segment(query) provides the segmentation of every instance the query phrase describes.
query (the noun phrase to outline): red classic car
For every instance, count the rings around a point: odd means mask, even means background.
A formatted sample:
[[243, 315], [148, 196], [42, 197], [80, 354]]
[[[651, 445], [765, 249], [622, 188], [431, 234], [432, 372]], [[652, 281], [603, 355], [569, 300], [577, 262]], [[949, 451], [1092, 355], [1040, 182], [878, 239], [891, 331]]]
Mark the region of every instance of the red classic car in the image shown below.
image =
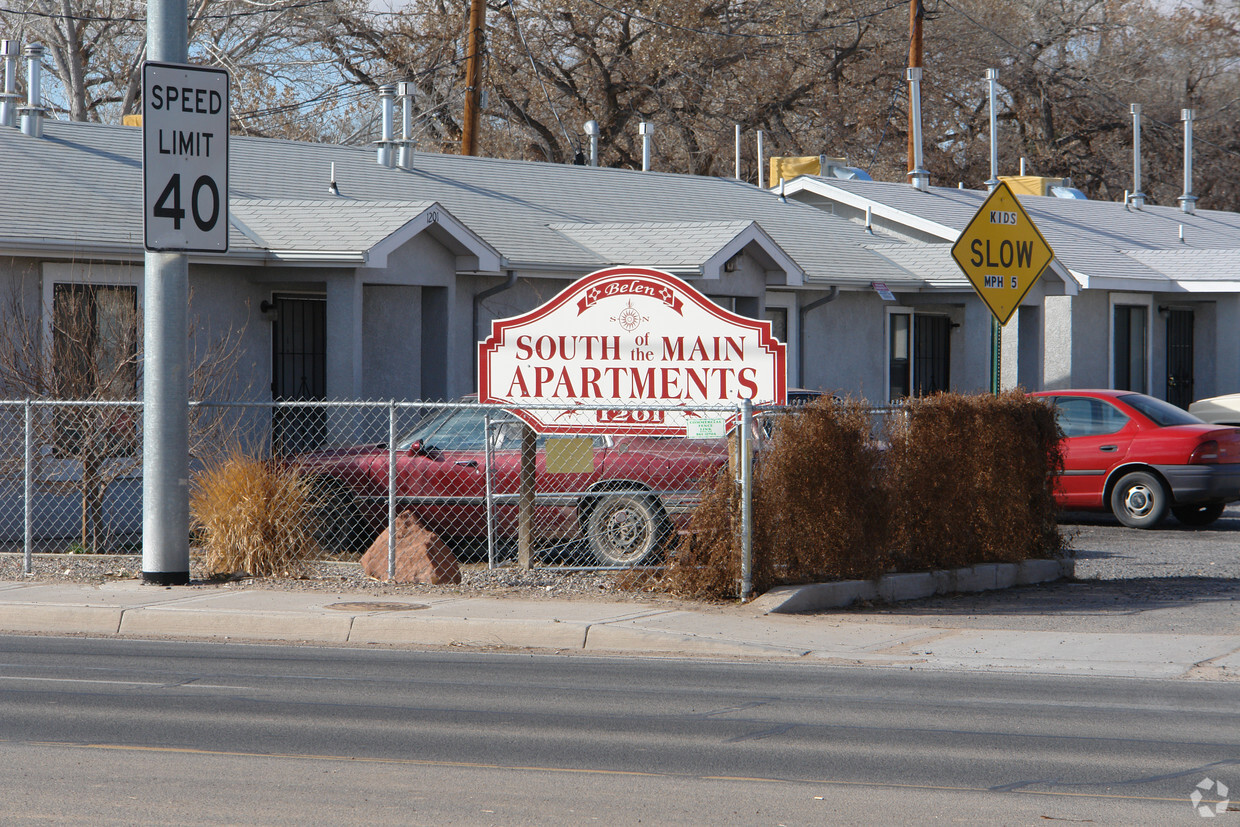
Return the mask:
[[[536, 538], [584, 538], [599, 565], [631, 566], [652, 558], [674, 531], [683, 526], [700, 498], [701, 485], [727, 463], [726, 439], [698, 440], [647, 436], [538, 437], [536, 444], [536, 493], [533, 523]], [[487, 537], [489, 499], [491, 522], [498, 536], [511, 537], [517, 533], [517, 500], [522, 423], [503, 411], [467, 404], [437, 411], [396, 442], [395, 496], [397, 511], [411, 511], [422, 525], [445, 538]], [[336, 549], [365, 547], [387, 522], [389, 451], [385, 445], [366, 445], [301, 454], [292, 462], [313, 480], [323, 512], [320, 543]]]
[[1212, 426], [1174, 405], [1143, 394], [1114, 390], [1066, 390], [1037, 392], [1031, 395], [1053, 403], [1063, 435], [1064, 473], [1056, 483], [1056, 502], [1066, 510], [1110, 510], [1125, 526], [1150, 529], [1163, 521], [1169, 511], [1184, 525], [1203, 526], [1219, 518], [1227, 502], [1240, 500], [1240, 428]]

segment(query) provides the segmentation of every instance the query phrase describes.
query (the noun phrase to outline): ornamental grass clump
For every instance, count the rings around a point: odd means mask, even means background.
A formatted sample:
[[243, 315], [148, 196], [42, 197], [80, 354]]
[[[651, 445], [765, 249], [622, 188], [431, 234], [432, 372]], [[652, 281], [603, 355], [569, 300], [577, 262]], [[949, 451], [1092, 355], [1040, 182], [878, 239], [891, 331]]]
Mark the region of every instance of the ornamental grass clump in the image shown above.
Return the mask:
[[194, 476], [190, 498], [191, 526], [198, 539], [200, 557], [209, 576], [243, 573], [256, 577], [277, 577], [298, 576], [302, 571], [304, 562], [318, 550], [311, 531], [312, 493], [308, 481], [294, 469], [269, 460], [259, 460], [235, 449]]

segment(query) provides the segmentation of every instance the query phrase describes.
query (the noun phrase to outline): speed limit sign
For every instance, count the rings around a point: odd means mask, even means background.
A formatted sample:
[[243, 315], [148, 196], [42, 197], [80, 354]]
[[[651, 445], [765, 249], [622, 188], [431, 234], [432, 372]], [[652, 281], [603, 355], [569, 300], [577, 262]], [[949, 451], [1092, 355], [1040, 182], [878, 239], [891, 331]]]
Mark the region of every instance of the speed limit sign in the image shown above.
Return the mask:
[[187, 252], [228, 252], [228, 156], [229, 78], [226, 70], [146, 61], [143, 65], [143, 117], [144, 247], [150, 251]]

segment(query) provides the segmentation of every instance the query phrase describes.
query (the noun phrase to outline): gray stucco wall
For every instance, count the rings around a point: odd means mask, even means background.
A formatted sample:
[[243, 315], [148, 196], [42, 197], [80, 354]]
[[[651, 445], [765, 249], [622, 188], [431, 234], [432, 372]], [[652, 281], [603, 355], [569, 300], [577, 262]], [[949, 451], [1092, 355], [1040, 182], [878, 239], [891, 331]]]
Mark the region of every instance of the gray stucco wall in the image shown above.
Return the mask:
[[421, 381], [422, 287], [387, 285], [365, 285], [363, 289], [363, 308], [362, 395], [365, 399], [408, 401], [421, 399]]
[[886, 401], [885, 311], [881, 300], [874, 292], [844, 291], [833, 301], [814, 309], [806, 315], [804, 337], [804, 376], [806, 387], [859, 397], [880, 404]]

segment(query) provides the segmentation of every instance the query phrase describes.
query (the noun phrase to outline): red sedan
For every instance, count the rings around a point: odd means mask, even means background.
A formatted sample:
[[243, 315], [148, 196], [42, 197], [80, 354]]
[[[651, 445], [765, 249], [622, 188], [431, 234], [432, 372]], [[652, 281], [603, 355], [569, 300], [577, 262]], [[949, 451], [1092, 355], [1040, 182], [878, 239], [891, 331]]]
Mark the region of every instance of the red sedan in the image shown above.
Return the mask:
[[[541, 436], [537, 438], [534, 531], [538, 538], [585, 538], [599, 565], [632, 566], [651, 558], [675, 529], [682, 526], [699, 500], [702, 484], [727, 463], [727, 441], [638, 436], [598, 436], [560, 440]], [[505, 412], [469, 405], [444, 409], [426, 419], [396, 443], [395, 497], [398, 511], [411, 511], [422, 525], [443, 537], [476, 538], [487, 536], [488, 520], [498, 536], [511, 537], [517, 533], [517, 500], [522, 423]], [[389, 451], [385, 445], [367, 445], [302, 454], [293, 463], [312, 478], [325, 511], [321, 542], [333, 548], [358, 548], [371, 541], [387, 521]]]
[[1064, 473], [1055, 486], [1057, 503], [1066, 510], [1109, 510], [1126, 526], [1150, 529], [1163, 521], [1169, 511], [1185, 525], [1202, 526], [1217, 520], [1228, 502], [1240, 500], [1240, 429], [1208, 424], [1174, 405], [1143, 394], [1114, 390], [1062, 390], [1031, 394], [1053, 403], [1063, 435]]

